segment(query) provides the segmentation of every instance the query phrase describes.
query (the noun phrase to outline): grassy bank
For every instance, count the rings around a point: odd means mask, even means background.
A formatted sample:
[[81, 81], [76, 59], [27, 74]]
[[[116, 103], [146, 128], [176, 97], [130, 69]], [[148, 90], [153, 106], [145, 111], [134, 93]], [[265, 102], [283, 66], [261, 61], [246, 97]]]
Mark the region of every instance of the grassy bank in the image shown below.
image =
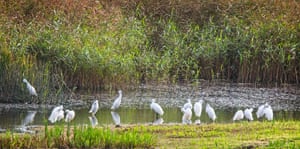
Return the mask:
[[[300, 47], [299, 43], [300, 33], [300, 4], [295, 1], [220, 1], [210, 1], [200, 2], [192, 0], [183, 2], [170, 0], [166, 1], [151, 0], [147, 1], [91, 1], [87, 0], [79, 1], [50, 1], [23, 0], [18, 2], [0, 1], [0, 78], [1, 102], [39, 102], [56, 103], [58, 99], [65, 98], [66, 94], [78, 90], [98, 91], [104, 89], [111, 90], [149, 82], [165, 82], [169, 83], [188, 82], [200, 79], [212, 80], [221, 79], [233, 82], [258, 83], [288, 83], [299, 84], [300, 71]], [[26, 77], [37, 89], [40, 96], [38, 100], [34, 100], [27, 96], [25, 85], [20, 81]]]
[[176, 125], [146, 126], [124, 126], [120, 128], [96, 128], [75, 126], [77, 127], [71, 127], [70, 131], [62, 126], [57, 126], [53, 128], [46, 129], [45, 135], [30, 135], [6, 133], [7, 134], [1, 134], [0, 141], [3, 148], [34, 148], [38, 147], [61, 148], [140, 148], [153, 148], [157, 147], [162, 148], [286, 148], [295, 149], [300, 147], [300, 141], [299, 122], [295, 121], [279, 122], [273, 121], [275, 122], [246, 122], [226, 124], [213, 124], [191, 125]]

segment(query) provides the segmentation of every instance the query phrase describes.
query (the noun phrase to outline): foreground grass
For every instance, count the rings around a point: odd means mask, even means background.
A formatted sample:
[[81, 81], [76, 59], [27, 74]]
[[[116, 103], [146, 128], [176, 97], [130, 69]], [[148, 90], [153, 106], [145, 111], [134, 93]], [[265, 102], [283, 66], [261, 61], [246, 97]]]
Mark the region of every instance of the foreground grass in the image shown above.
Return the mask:
[[289, 121], [287, 122], [246, 122], [227, 124], [213, 124], [191, 125], [182, 125], [138, 126], [124, 126], [120, 128], [102, 128], [80, 127], [75, 127], [69, 131], [63, 127], [55, 127], [50, 129], [46, 129], [45, 135], [17, 135], [10, 133], [6, 133], [0, 137], [1, 148], [35, 148], [39, 147], [58, 148], [300, 148], [300, 122], [294, 121]]

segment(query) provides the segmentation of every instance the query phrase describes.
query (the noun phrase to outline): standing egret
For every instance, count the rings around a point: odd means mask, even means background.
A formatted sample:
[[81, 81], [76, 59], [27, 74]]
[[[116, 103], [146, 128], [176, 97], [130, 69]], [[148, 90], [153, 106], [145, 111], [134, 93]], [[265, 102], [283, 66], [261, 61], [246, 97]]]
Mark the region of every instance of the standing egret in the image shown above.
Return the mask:
[[164, 113], [163, 109], [161, 107], [158, 103], [155, 103], [155, 99], [152, 99], [152, 103], [150, 104], [150, 108], [158, 115], [162, 116]]
[[252, 117], [253, 108], [248, 108], [244, 110], [244, 114], [245, 118], [249, 121], [253, 121], [253, 115]]
[[118, 91], [119, 95], [115, 100], [111, 108], [111, 110], [115, 110], [118, 109], [121, 103], [122, 95], [122, 90], [120, 90]]
[[192, 120], [191, 122], [192, 114], [192, 110], [189, 108], [185, 109], [183, 109], [184, 111], [183, 110], [184, 114], [182, 118], [183, 125], [184, 124], [191, 124]]
[[[189, 108], [192, 109], [193, 107], [192, 102], [191, 104], [191, 99], [187, 99], [187, 103], [184, 104], [183, 108], [185, 109]], [[184, 111], [183, 110], [183, 112], [184, 112]]]
[[90, 111], [89, 109], [89, 113], [92, 113], [92, 115], [95, 115], [97, 112], [99, 108], [98, 100], [95, 100], [92, 105]]
[[262, 117], [264, 115], [263, 111], [265, 106], [268, 105], [267, 103], [263, 105], [261, 105], [259, 106], [257, 111], [256, 114], [256, 115], [258, 119]]
[[240, 120], [242, 120], [244, 118], [244, 114], [242, 110], [238, 110], [235, 114], [233, 118], [233, 121]]
[[38, 111], [28, 111], [28, 112], [22, 123], [23, 126], [26, 126], [34, 121], [34, 118], [37, 112]]
[[54, 123], [60, 119], [61, 119], [61, 112], [63, 116], [64, 115], [63, 110], [63, 106], [61, 105], [59, 106], [58, 106], [54, 108], [53, 109], [50, 116], [49, 116], [48, 120], [52, 123]]
[[94, 127], [98, 125], [98, 119], [93, 115], [88, 117], [90, 118], [89, 119], [92, 127]]
[[265, 105], [264, 110], [263, 108], [263, 113], [266, 119], [270, 121], [273, 120], [273, 111], [270, 105]]
[[196, 116], [196, 117], [200, 118], [202, 111], [202, 106], [203, 100], [200, 100], [194, 104], [194, 112]]
[[211, 120], [214, 121], [215, 121], [217, 117], [216, 116], [214, 109], [207, 103], [206, 106], [206, 112]]
[[67, 110], [69, 109], [65, 110], [66, 115], [65, 118], [65, 122], [69, 122], [73, 120], [75, 117], [75, 111], [73, 110]]
[[113, 111], [111, 111], [111, 114], [114, 122], [116, 126], [116, 127], [120, 127], [120, 117], [118, 113]]
[[27, 88], [30, 94], [30, 95], [37, 96], [38, 96], [36, 91], [34, 87], [33, 87], [24, 77], [23, 82], [26, 83]]

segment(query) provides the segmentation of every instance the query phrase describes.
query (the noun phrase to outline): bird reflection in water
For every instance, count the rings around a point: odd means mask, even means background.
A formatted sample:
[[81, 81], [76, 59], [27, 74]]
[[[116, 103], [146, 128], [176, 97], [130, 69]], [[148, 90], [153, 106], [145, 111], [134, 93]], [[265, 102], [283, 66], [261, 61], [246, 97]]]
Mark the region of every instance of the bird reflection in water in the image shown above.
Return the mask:
[[18, 128], [17, 126], [16, 130], [21, 132], [22, 133], [30, 133], [32, 134], [36, 132], [34, 131], [29, 129], [29, 127], [30, 129], [29, 124], [33, 123], [35, 115], [36, 115], [37, 111], [28, 111], [27, 114], [23, 120], [22, 119], [22, 123]]
[[153, 120], [153, 125], [158, 125], [163, 124], [164, 121], [163, 118], [159, 117], [161, 118], [159, 118], [154, 121]]
[[98, 125], [98, 119], [94, 116], [96, 115], [91, 115], [93, 116], [89, 116], [89, 119], [92, 127], [94, 127]]
[[111, 111], [111, 114], [116, 127], [120, 127], [120, 117], [118, 113], [113, 111]]

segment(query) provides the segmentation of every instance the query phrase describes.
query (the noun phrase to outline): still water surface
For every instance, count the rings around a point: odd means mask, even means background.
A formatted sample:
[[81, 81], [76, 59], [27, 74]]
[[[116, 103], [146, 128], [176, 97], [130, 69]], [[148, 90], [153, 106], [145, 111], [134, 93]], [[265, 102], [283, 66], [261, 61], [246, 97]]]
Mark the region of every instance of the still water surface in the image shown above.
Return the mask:
[[[112, 125], [116, 124], [119, 119], [121, 125], [124, 124], [153, 124], [157, 122], [161, 123], [163, 119], [163, 124], [170, 123], [182, 123], [182, 113], [179, 108], [164, 108], [165, 113], [162, 117], [162, 119], [156, 120], [153, 112], [149, 109], [140, 109], [126, 108], [122, 108], [114, 112], [107, 108], [101, 108], [98, 112], [94, 118], [88, 112], [89, 109], [79, 109], [75, 110], [76, 116], [72, 123], [78, 125], [97, 125], [99, 126]], [[29, 111], [17, 109], [9, 109], [5, 110], [0, 110], [0, 128], [5, 129], [13, 129], [19, 126], [24, 122], [27, 115]], [[234, 114], [237, 109], [216, 109], [216, 113], [217, 117], [216, 123], [232, 123], [232, 118]], [[274, 120], [300, 120], [300, 111], [274, 111]], [[41, 110], [43, 111], [37, 111], [33, 121], [30, 125], [44, 125], [45, 120], [47, 120], [49, 116], [51, 111]], [[203, 108], [202, 114], [200, 119], [202, 123], [209, 123], [211, 122], [207, 116]], [[253, 114], [254, 120], [257, 121], [255, 113], [257, 109], [254, 109]], [[197, 119], [194, 115], [193, 117], [193, 123]]]

